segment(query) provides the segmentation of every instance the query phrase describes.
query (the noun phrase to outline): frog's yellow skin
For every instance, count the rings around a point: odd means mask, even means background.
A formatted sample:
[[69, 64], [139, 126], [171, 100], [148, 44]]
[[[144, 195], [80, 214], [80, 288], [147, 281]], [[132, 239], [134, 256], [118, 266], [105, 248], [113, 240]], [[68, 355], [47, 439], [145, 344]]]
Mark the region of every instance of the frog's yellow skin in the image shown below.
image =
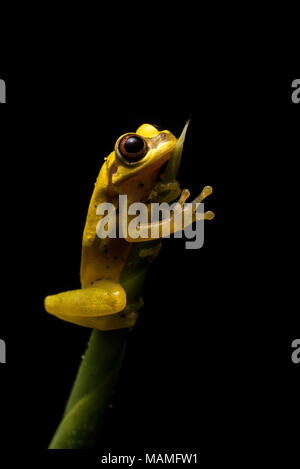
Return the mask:
[[[83, 235], [81, 267], [80, 275], [82, 288], [46, 297], [45, 302], [45, 309], [50, 313], [62, 319], [76, 324], [101, 330], [106, 330], [130, 327], [135, 324], [138, 315], [126, 304], [126, 292], [119, 282], [122, 271], [133, 242], [142, 241], [148, 241], [144, 238], [133, 239], [129, 238], [109, 238], [101, 239], [97, 236], [96, 227], [102, 216], [96, 214], [96, 207], [103, 202], [110, 202], [117, 208], [120, 194], [127, 195], [128, 205], [134, 202], [142, 202], [146, 203], [152, 200], [154, 188], [156, 188], [156, 193], [165, 189], [163, 183], [157, 184], [161, 168], [170, 158], [175, 147], [177, 140], [173, 134], [166, 130], [159, 132], [153, 125], [145, 124], [137, 129], [136, 134], [142, 136], [147, 143], [147, 153], [141, 160], [130, 165], [123, 163], [116, 155], [121, 137], [117, 140], [114, 151], [106, 158], [98, 176], [90, 203]], [[190, 193], [185, 189], [179, 201], [182, 205]], [[174, 183], [175, 192], [178, 189], [178, 183]]]

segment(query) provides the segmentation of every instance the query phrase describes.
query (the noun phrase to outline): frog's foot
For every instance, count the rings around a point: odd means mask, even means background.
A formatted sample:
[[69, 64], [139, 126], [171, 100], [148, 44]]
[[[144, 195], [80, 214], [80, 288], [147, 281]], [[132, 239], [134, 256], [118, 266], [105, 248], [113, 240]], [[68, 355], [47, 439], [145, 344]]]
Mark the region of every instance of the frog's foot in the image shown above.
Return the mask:
[[93, 327], [100, 328], [96, 325], [106, 323], [108, 318], [124, 310], [126, 306], [126, 293], [122, 286], [117, 282], [110, 280], [101, 280], [94, 283], [91, 287], [75, 290], [63, 292], [55, 295], [47, 296], [45, 300], [45, 307], [46, 311], [64, 320], [88, 327]]
[[[197, 204], [202, 203], [202, 201], [210, 195], [212, 194], [213, 190], [214, 189], [210, 186], [205, 186], [202, 191], [201, 194], [192, 201], [193, 205], [193, 209], [192, 211], [193, 215], [195, 215], [197, 210]], [[207, 220], [211, 220], [213, 219], [215, 215], [212, 211], [208, 211], [202, 214], [197, 213], [196, 218], [197, 216], [197, 220], [203, 219]]]
[[[167, 237], [174, 232], [181, 231], [194, 222], [203, 219], [211, 220], [214, 216], [213, 212], [200, 213], [197, 211], [200, 201], [207, 197], [212, 190], [207, 186], [197, 198], [190, 204], [184, 204], [190, 195], [189, 189], [183, 189], [179, 199], [173, 208], [172, 213], [169, 212], [168, 216], [158, 221], [154, 221], [150, 223], [144, 223], [139, 225], [139, 229], [140, 233], [143, 233], [143, 236], [131, 237], [129, 233], [125, 239], [128, 243], [139, 242], [143, 242], [161, 238], [163, 237]], [[184, 226], [182, 226], [182, 222], [184, 219]], [[149, 209], [151, 204], [148, 205]]]
[[210, 195], [212, 194], [213, 190], [214, 189], [210, 186], [205, 186], [202, 191], [200, 195], [194, 199], [193, 203], [200, 203], [206, 198]]
[[190, 196], [190, 191], [187, 189], [183, 189], [181, 193], [180, 197], [177, 203], [178, 203], [183, 207], [185, 202]]

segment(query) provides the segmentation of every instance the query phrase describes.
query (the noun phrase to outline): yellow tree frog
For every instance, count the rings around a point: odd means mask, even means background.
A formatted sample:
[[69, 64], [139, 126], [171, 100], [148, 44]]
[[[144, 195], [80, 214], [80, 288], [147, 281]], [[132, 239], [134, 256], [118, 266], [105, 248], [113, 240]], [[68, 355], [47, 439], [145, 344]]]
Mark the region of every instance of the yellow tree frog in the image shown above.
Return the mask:
[[[144, 202], [148, 208], [153, 200], [161, 200], [160, 195], [164, 194], [164, 200], [171, 201], [176, 199], [180, 194], [179, 203], [182, 208], [190, 193], [186, 188], [181, 192], [177, 181], [164, 182], [162, 175], [179, 140], [168, 130], [160, 131], [155, 127], [149, 124], [142, 124], [135, 133], [126, 133], [117, 140], [114, 149], [105, 160], [98, 176], [90, 202], [82, 242], [81, 268], [80, 272], [81, 288], [45, 297], [45, 310], [63, 320], [83, 326], [103, 330], [107, 330], [132, 327], [136, 322], [139, 305], [128, 305], [125, 288], [120, 284], [120, 278], [130, 252], [134, 243], [149, 241], [153, 238], [131, 238], [127, 232], [125, 238], [113, 238], [109, 237], [102, 239], [97, 236], [96, 228], [102, 215], [97, 215], [97, 208], [101, 203], [106, 202], [113, 204], [118, 214], [119, 195], [127, 195], [128, 205], [134, 202]], [[140, 255], [155, 257], [159, 248], [144, 249]], [[211, 188], [206, 186], [196, 201], [200, 202], [211, 193]], [[210, 219], [214, 216], [212, 212], [205, 212], [204, 218]], [[171, 214], [170, 220], [171, 233], [175, 230]], [[158, 237], [162, 236], [160, 229]]]

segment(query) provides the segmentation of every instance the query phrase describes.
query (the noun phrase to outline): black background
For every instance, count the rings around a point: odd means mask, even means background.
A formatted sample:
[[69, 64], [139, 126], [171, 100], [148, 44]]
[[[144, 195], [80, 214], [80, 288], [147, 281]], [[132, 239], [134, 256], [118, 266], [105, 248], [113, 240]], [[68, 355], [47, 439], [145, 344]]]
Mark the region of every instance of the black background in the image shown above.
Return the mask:
[[46, 458], [45, 449], [59, 421], [89, 335], [89, 330], [60, 321], [43, 312], [43, 300], [46, 295], [79, 287], [79, 273], [82, 230], [93, 185], [103, 161], [120, 135], [147, 121], [179, 135], [186, 119], [192, 114], [179, 179], [182, 187], [188, 187], [194, 197], [207, 184], [214, 186], [214, 194], [206, 200], [206, 208], [215, 211], [216, 219], [205, 224], [205, 245], [198, 252], [184, 249], [184, 240], [165, 240], [160, 254], [151, 267], [144, 295], [145, 306], [130, 340], [117, 391], [108, 417], [107, 432], [100, 455], [106, 447], [116, 454], [137, 454], [152, 449], [158, 453], [170, 450], [199, 452], [203, 460], [235, 460], [242, 449], [241, 461], [252, 458], [260, 461], [259, 451], [264, 448], [266, 460], [272, 456], [290, 457], [296, 448], [299, 419], [298, 403], [300, 366], [291, 362], [291, 341], [299, 336], [300, 321], [295, 300], [296, 276], [291, 269], [297, 265], [297, 164], [300, 105], [291, 103], [291, 82], [300, 75], [287, 64], [269, 63], [265, 59], [248, 61], [238, 56], [199, 57], [195, 52], [192, 60], [167, 57], [164, 67], [150, 60], [141, 70], [139, 61], [125, 62], [124, 56], [111, 65], [102, 60], [96, 64], [88, 58], [79, 67], [75, 59], [65, 62], [64, 57], [56, 58], [54, 68], [44, 60], [32, 68], [23, 64], [4, 67], [0, 75], [7, 83], [7, 106], [1, 106], [1, 126], [3, 271], [1, 319], [1, 338], [7, 342], [7, 365], [1, 365], [1, 442], [6, 449], [20, 448], [24, 459]]

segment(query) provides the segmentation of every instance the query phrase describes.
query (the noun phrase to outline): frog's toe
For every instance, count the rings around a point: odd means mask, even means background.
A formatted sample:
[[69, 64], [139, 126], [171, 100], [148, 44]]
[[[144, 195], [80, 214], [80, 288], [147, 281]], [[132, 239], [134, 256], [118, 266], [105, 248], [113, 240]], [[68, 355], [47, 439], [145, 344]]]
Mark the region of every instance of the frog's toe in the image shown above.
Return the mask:
[[213, 190], [214, 189], [210, 186], [205, 186], [202, 191], [200, 195], [192, 202], [196, 203], [200, 203], [206, 198], [210, 195], [212, 194]]

